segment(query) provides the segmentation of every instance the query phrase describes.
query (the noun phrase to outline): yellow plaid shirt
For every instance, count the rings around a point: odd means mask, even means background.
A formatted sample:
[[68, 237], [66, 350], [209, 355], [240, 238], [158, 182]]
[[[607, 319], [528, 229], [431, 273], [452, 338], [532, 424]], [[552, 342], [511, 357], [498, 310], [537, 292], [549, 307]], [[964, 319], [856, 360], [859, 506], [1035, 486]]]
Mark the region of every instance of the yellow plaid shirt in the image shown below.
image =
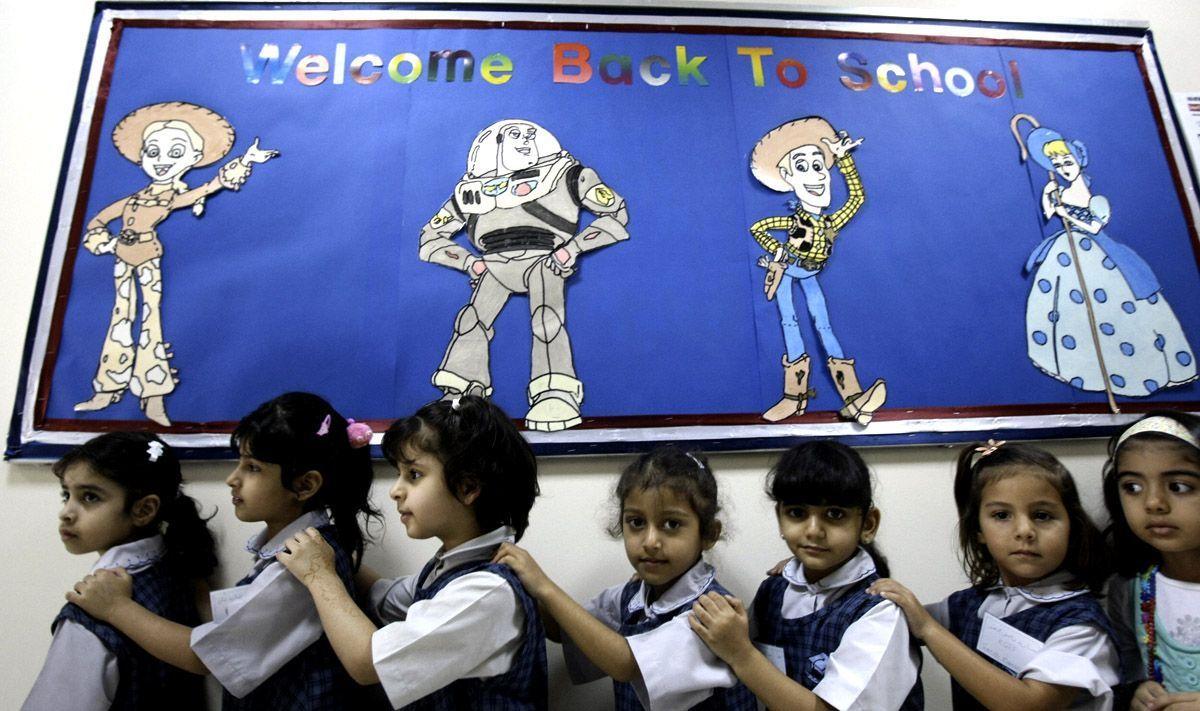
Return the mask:
[[[835, 212], [829, 215], [814, 215], [801, 209], [792, 215], [765, 218], [754, 223], [750, 229], [751, 234], [759, 245], [772, 255], [782, 246], [786, 255], [806, 269], [817, 272], [829, 258], [836, 235], [861, 207], [865, 200], [865, 195], [857, 169], [851, 156], [846, 154], [834, 163], [842, 173], [847, 184], [848, 196], [846, 202]], [[770, 230], [783, 230], [789, 233], [801, 225], [808, 229], [811, 244], [805, 243], [803, 249], [796, 244], [780, 241], [771, 236]]]

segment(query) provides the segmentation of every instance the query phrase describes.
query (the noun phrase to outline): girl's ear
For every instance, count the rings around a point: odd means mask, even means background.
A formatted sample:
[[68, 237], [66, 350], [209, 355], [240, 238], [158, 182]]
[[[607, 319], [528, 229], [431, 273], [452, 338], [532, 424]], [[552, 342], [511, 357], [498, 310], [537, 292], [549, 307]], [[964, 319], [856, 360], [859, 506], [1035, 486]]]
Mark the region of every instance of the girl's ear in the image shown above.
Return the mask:
[[871, 543], [878, 533], [881, 519], [881, 513], [878, 508], [873, 507], [864, 515], [860, 535], [860, 540], [863, 544], [867, 544]]
[[309, 470], [294, 479], [291, 486], [292, 491], [296, 496], [298, 501], [303, 502], [311, 498], [317, 494], [323, 485], [323, 475], [318, 470]]
[[466, 506], [472, 506], [481, 494], [481, 488], [475, 480], [471, 479], [467, 479], [460, 484], [457, 499]]
[[712, 535], [707, 539], [702, 541], [703, 550], [707, 551], [713, 548], [720, 537], [723, 530], [723, 524], [719, 521], [714, 521], [713, 526]]
[[135, 526], [140, 528], [151, 524], [157, 516], [162, 502], [157, 494], [151, 494], [143, 497], [134, 502], [130, 509], [130, 516]]

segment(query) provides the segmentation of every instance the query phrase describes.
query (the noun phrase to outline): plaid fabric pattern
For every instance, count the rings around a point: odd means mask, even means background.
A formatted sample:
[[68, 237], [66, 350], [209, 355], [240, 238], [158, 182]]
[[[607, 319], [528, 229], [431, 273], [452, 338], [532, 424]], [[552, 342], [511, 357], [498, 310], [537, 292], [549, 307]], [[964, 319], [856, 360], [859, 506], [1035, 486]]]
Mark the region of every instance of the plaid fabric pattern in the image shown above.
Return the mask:
[[[1115, 633], [1100, 604], [1092, 594], [1087, 593], [1058, 601], [1044, 603], [1003, 618], [1003, 622], [1043, 642], [1059, 629], [1073, 625], [1090, 624], [1098, 627], [1115, 642]], [[951, 632], [974, 650], [981, 634], [982, 621], [977, 612], [989, 593], [987, 589], [969, 588], [950, 595], [948, 599]], [[953, 708], [957, 711], [980, 709], [986, 708], [952, 679]], [[989, 662], [1011, 674], [1015, 673], [984, 654]]]
[[[846, 202], [835, 212], [827, 216], [813, 215], [803, 210], [798, 210], [792, 215], [765, 218], [754, 223], [750, 231], [756, 242], [770, 254], [783, 246], [787, 260], [811, 271], [819, 271], [828, 260], [838, 233], [864, 204], [865, 196], [861, 180], [851, 155], [847, 154], [835, 162], [846, 180], [848, 194]], [[770, 230], [785, 230], [788, 235], [788, 241], [781, 241], [771, 236]]]
[[[622, 636], [627, 637], [653, 630], [679, 615], [690, 612], [694, 600], [703, 594], [712, 591], [725, 595], [731, 594], [714, 579], [712, 583], [694, 597], [668, 613], [652, 619], [647, 617], [644, 609], [629, 612], [629, 604], [642, 586], [640, 582], [629, 582], [623, 588], [620, 600], [623, 618], [618, 631]], [[691, 707], [691, 711], [716, 711], [722, 709], [737, 711], [757, 711], [757, 699], [746, 686], [739, 682], [734, 687], [714, 689], [712, 695], [697, 705]], [[644, 708], [638, 699], [631, 683], [614, 681], [615, 708], [619, 711], [640, 711]]]
[[510, 585], [524, 613], [523, 643], [512, 667], [507, 672], [493, 677], [460, 679], [406, 707], [404, 711], [458, 711], [464, 709], [484, 711], [544, 711], [548, 705], [548, 677], [545, 636], [536, 601], [530, 596], [511, 569], [506, 566], [482, 561], [467, 563], [447, 571], [426, 589], [421, 587], [434, 568], [436, 558], [427, 564], [418, 577], [416, 601], [430, 599], [457, 578], [472, 572], [484, 571], [499, 575]]
[[[75, 622], [96, 635], [108, 650], [117, 657], [119, 681], [112, 710], [154, 710], [169, 708], [185, 711], [205, 709], [203, 678], [176, 668], [151, 656], [111, 626], [97, 620], [73, 604], [66, 604], [52, 622], [52, 631], [64, 620]], [[194, 590], [188, 582], [172, 576], [162, 560], [133, 575], [133, 600], [155, 614], [187, 626], [199, 625], [200, 621], [195, 604]]]
[[[784, 594], [790, 583], [781, 576], [769, 576], [761, 585], [755, 597], [752, 609], [757, 627], [757, 641], [784, 649], [787, 675], [808, 689], [813, 690], [824, 678], [828, 660], [840, 644], [843, 636], [850, 626], [880, 602], [881, 598], [867, 593], [867, 588], [879, 577], [873, 574], [853, 584], [839, 597], [815, 612], [800, 618], [789, 619], [782, 616]], [[919, 676], [900, 708], [907, 710], [924, 709], [923, 688]]]
[[[319, 639], [297, 655], [255, 689], [239, 700], [225, 691], [222, 706], [224, 711], [270, 711], [286, 709], [290, 711], [338, 711], [342, 709], [365, 708], [363, 700], [371, 691], [373, 687], [361, 687], [351, 678], [337, 658], [326, 636], [322, 635]], [[355, 592], [351, 557], [337, 541], [334, 526], [323, 526], [317, 529], [334, 551], [336, 572], [353, 597]], [[238, 586], [249, 585], [268, 565], [239, 580]]]

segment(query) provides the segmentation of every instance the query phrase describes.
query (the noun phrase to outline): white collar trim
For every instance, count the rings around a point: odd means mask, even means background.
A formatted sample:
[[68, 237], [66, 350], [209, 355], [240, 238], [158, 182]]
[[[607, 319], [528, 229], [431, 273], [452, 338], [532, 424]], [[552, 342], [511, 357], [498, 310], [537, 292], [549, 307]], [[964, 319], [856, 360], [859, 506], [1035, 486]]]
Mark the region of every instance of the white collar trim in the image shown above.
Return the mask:
[[165, 542], [161, 535], [155, 535], [109, 548], [96, 562], [92, 568], [92, 572], [104, 568], [123, 568], [132, 573], [145, 569], [162, 558], [166, 552]]
[[643, 581], [628, 606], [628, 612], [634, 612], [645, 609], [648, 617], [658, 617], [692, 603], [711, 585], [715, 578], [715, 569], [702, 558], [677, 580], [652, 603], [647, 607], [646, 602], [648, 587]]
[[852, 558], [847, 561], [838, 569], [815, 583], [808, 582], [804, 573], [803, 565], [796, 557], [789, 561], [782, 572], [782, 576], [791, 584], [812, 594], [816, 594], [845, 587], [858, 582], [876, 572], [875, 564], [868, 553], [860, 547]]
[[265, 529], [248, 540], [245, 549], [261, 560], [273, 560], [278, 553], [283, 550], [287, 541], [296, 534], [310, 527], [320, 527], [329, 525], [330, 520], [327, 514], [321, 510], [313, 510], [305, 513], [290, 523], [282, 530], [269, 540], [264, 540], [266, 536]]

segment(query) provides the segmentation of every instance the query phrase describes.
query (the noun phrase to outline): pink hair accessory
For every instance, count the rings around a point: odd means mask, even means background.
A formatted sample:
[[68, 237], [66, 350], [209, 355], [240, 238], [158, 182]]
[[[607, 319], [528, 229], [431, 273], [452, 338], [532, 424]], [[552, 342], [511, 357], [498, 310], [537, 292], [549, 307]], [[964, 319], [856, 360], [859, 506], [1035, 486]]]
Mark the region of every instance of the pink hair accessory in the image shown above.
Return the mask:
[[324, 436], [328, 434], [331, 422], [331, 415], [327, 414], [322, 421], [319, 427], [316, 432], [316, 436]]
[[347, 436], [351, 447], [357, 449], [369, 445], [374, 432], [367, 424], [358, 422], [353, 419], [347, 419]]
[[978, 454], [976, 461], [994, 453], [1007, 442], [1003, 440], [997, 441], [989, 438], [986, 443], [980, 446], [976, 447], [973, 451]]

